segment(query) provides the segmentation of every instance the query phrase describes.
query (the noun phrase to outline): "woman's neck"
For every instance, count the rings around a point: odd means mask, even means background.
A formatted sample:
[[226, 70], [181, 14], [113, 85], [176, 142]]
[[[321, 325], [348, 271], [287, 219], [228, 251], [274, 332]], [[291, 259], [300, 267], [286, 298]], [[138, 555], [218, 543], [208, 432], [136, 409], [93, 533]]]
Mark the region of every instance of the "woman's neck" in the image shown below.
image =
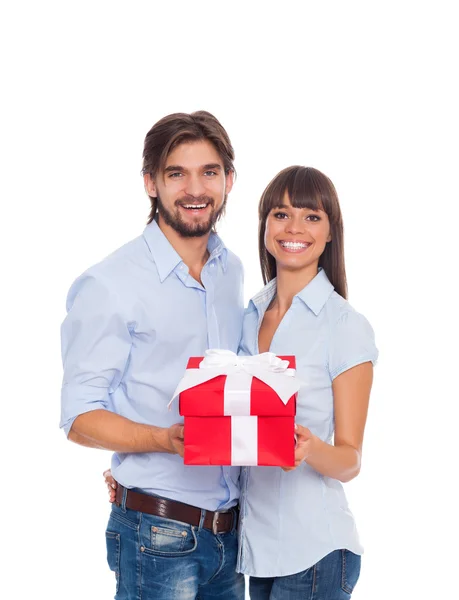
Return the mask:
[[293, 270], [279, 269], [277, 273], [276, 292], [271, 309], [275, 309], [284, 315], [291, 306], [293, 299], [302, 289], [307, 286], [317, 274], [319, 266], [315, 265], [313, 267], [305, 271], [300, 272]]

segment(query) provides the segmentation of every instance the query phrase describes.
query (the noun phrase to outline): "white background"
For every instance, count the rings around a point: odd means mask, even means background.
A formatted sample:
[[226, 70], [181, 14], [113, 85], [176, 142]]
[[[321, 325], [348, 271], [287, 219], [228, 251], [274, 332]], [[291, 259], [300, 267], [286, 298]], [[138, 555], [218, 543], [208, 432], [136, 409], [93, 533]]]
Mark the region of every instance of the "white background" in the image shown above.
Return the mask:
[[296, 163], [317, 167], [331, 177], [337, 187], [345, 219], [347, 264], [351, 303], [368, 317], [376, 332], [380, 353], [366, 434], [362, 474], [346, 487], [366, 551], [354, 600], [457, 598], [457, 408], [457, 235], [458, 167], [457, 22], [453, 17], [453, 2], [218, 2], [93, 2], [16, 2], [0, 13], [1, 91], [2, 397], [1, 442], [2, 598], [57, 598], [98, 600], [113, 597], [114, 583], [105, 561], [104, 532], [109, 508], [101, 473], [109, 464], [109, 454], [69, 444], [58, 429], [61, 373], [59, 335], [67, 289], [78, 273], [142, 231], [149, 209], [140, 174], [143, 137], [154, 122], [170, 112], [207, 109], [227, 128], [235, 148], [238, 176], [220, 232], [227, 245], [244, 259], [247, 300], [261, 285], [257, 255], [257, 202], [265, 185], [283, 167]]

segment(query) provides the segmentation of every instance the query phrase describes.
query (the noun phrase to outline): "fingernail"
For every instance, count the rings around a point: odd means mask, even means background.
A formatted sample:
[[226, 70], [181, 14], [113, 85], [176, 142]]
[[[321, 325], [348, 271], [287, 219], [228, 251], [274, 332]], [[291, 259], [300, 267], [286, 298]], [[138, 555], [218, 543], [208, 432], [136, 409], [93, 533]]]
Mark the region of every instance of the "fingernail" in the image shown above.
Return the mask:
[[111, 487], [114, 489], [116, 489], [116, 485], [113, 483], [112, 482]]
[[295, 422], [295, 427], [294, 425], [295, 430], [298, 430], [298, 426]]

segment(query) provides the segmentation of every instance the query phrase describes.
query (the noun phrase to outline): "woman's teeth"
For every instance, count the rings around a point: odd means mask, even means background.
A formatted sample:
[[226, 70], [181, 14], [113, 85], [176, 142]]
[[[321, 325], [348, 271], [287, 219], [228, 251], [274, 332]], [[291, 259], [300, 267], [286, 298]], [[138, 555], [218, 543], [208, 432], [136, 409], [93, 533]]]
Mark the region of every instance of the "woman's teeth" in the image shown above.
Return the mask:
[[280, 245], [288, 249], [292, 249], [294, 250], [307, 248], [310, 244], [309, 243], [295, 242], [289, 242], [279, 241]]

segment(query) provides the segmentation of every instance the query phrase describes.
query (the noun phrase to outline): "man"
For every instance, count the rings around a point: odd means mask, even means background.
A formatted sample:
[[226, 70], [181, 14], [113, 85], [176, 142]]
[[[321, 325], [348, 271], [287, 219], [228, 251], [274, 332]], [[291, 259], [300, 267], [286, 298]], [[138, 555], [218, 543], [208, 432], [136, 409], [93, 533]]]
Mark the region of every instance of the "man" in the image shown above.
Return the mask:
[[112, 472], [119, 485], [106, 533], [109, 566], [116, 574], [118, 599], [204, 599], [239, 600], [245, 596], [243, 576], [236, 573], [237, 535], [238, 467], [188, 467], [183, 464], [183, 431], [176, 403], [169, 412], [167, 405], [190, 357], [202, 355], [208, 347], [237, 350], [243, 316], [242, 267], [238, 258], [228, 251], [213, 230], [234, 183], [233, 150], [226, 131], [212, 114], [202, 111], [189, 114], [171, 114], [154, 125], [145, 138], [143, 168], [145, 187], [152, 203], [148, 224], [144, 233], [80, 276], [70, 289], [67, 304], [68, 314], [61, 329], [64, 370], [61, 424], [70, 440], [82, 445], [113, 450]]

